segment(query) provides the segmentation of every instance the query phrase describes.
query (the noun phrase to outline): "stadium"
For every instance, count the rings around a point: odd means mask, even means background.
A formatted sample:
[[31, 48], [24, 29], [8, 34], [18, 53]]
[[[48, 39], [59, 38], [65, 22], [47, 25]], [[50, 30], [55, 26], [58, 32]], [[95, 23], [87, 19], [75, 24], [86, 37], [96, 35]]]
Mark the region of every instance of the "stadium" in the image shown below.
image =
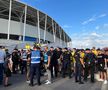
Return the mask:
[[30, 45], [34, 43], [48, 44], [52, 44], [52, 45], [64, 47], [69, 46], [69, 44], [71, 41], [71, 39], [57, 22], [52, 18], [46, 14], [40, 11], [33, 7], [23, 3], [19, 1], [13, 0], [0, 0], [0, 46], [15, 47], [17, 46], [18, 47], [24, 46], [26, 44], [30, 44]]

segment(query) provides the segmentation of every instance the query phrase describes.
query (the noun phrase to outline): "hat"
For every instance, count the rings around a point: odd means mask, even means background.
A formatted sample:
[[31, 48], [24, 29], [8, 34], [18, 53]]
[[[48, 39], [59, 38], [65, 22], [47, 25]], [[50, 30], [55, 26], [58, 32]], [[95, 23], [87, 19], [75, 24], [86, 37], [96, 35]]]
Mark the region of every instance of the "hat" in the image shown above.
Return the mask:
[[102, 50], [107, 51], [108, 51], [108, 47], [106, 47]]
[[52, 45], [50, 48], [54, 48]]
[[64, 49], [68, 50], [68, 48], [66, 46]]
[[90, 51], [90, 49], [88, 48], [84, 49], [87, 51]]
[[10, 57], [11, 55], [9, 52], [6, 56], [6, 58]]
[[98, 48], [97, 51], [100, 51], [102, 49]]

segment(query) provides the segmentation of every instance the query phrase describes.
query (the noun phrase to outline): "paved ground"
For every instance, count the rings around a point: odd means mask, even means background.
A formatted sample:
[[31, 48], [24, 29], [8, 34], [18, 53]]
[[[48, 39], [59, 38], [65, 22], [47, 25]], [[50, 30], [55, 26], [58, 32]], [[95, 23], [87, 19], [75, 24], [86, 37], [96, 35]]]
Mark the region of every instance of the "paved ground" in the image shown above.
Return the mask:
[[[82, 85], [79, 84], [74, 82], [74, 78], [70, 79], [66, 78], [65, 79], [61, 78], [55, 79], [54, 83], [50, 85], [45, 85], [43, 82], [41, 86], [34, 85], [36, 86], [32, 87], [29, 87], [27, 83], [25, 81], [25, 76], [24, 75], [16, 74], [18, 75], [13, 75], [13, 76], [10, 81], [12, 82], [12, 86], [8, 87], [6, 87], [0, 86], [0, 90], [108, 90], [108, 85], [103, 85], [102, 82], [98, 82], [98, 81], [95, 83], [90, 83], [89, 81], [86, 83]], [[45, 78], [41, 78], [43, 79], [40, 81], [44, 82], [45, 80]]]

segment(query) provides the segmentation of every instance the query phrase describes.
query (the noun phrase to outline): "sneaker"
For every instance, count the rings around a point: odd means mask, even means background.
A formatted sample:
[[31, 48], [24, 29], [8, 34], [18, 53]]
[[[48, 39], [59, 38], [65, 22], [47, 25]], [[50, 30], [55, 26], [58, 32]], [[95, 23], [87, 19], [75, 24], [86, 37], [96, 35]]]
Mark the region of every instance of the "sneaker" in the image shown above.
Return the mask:
[[46, 80], [45, 83], [49, 81], [50, 80]]
[[42, 83], [38, 83], [38, 86], [42, 85], [40, 84]]
[[99, 79], [98, 81], [105, 81], [103, 79]]
[[30, 83], [29, 86], [33, 87], [34, 85]]
[[76, 80], [75, 83], [76, 81], [76, 83], [80, 81]]
[[51, 84], [51, 82], [49, 81], [45, 83], [46, 85]]
[[6, 87], [13, 85], [11, 84], [8, 84], [6, 85], [3, 86]]
[[25, 82], [29, 84], [31, 82], [28, 80]]
[[91, 78], [90, 75], [86, 78]]
[[106, 79], [103, 84], [107, 84], [108, 83]]
[[83, 82], [79, 82], [79, 84], [85, 84]]

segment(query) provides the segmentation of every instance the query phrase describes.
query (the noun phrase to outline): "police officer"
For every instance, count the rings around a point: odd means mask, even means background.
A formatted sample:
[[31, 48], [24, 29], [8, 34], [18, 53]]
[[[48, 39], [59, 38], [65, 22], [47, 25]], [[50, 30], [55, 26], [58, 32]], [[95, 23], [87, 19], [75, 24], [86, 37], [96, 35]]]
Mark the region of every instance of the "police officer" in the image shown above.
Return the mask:
[[68, 69], [68, 75], [70, 79], [71, 77], [71, 59], [70, 61], [71, 53], [67, 51], [69, 50], [66, 48], [63, 49], [62, 58], [62, 77], [65, 78], [66, 72]]
[[36, 74], [37, 80], [38, 85], [41, 85], [40, 80], [40, 70], [41, 72], [40, 68], [41, 56], [42, 56], [40, 50], [38, 49], [41, 49], [37, 46], [34, 46], [33, 49], [34, 49], [31, 53], [31, 61], [30, 74], [30, 84], [28, 85], [33, 86], [34, 86], [33, 80], [34, 78], [34, 74]]
[[[85, 70], [84, 70], [84, 81], [87, 81], [87, 78], [89, 75], [90, 74], [91, 78], [91, 82], [94, 83], [95, 60], [96, 60], [96, 56], [92, 53], [90, 49], [86, 49], [85, 57], [84, 56]], [[90, 73], [89, 73], [90, 72]]]
[[82, 69], [82, 65], [83, 67], [84, 65], [83, 61], [80, 60], [82, 60], [80, 56], [80, 51], [78, 50], [76, 50], [75, 54], [74, 58], [75, 56], [75, 62], [76, 60], [75, 65], [75, 82], [79, 82], [79, 84], [83, 84], [81, 77], [82, 75], [81, 76], [82, 71], [81, 73]]

